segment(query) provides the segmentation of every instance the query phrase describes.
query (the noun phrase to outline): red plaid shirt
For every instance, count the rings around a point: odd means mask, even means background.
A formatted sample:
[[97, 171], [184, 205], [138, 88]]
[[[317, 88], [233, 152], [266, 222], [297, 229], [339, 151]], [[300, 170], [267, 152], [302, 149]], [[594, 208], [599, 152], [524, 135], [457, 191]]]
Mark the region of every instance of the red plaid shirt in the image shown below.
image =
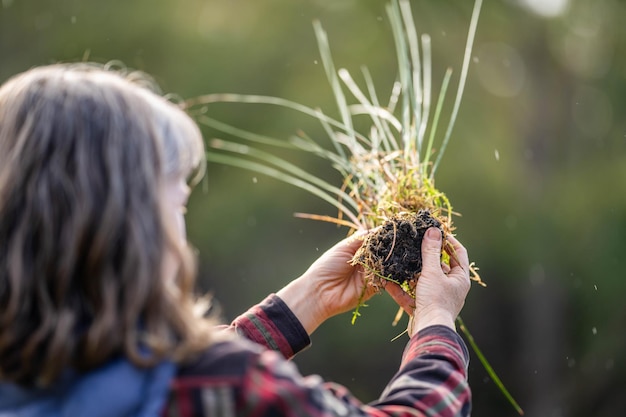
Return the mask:
[[325, 382], [318, 376], [302, 376], [293, 363], [287, 360], [310, 344], [309, 337], [289, 308], [276, 295], [272, 295], [239, 317], [227, 328], [245, 337], [216, 342], [195, 362], [181, 368], [171, 386], [170, 395], [162, 417], [301, 416], [408, 416], [457, 417], [470, 415], [471, 395], [467, 380], [468, 351], [462, 339], [452, 330], [443, 326], [433, 326], [425, 329], [409, 341], [404, 352], [400, 368], [377, 401], [364, 405], [345, 388], [337, 384]]

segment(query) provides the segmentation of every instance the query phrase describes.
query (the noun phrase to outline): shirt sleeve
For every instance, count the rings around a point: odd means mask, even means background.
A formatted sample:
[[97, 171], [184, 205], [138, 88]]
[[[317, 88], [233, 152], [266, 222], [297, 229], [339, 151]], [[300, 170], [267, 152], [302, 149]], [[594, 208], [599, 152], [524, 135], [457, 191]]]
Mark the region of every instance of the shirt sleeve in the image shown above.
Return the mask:
[[257, 362], [249, 369], [241, 390], [244, 415], [271, 416], [362, 416], [465, 417], [471, 414], [471, 394], [467, 380], [468, 353], [464, 343], [454, 331], [443, 326], [434, 326], [424, 330], [409, 342], [405, 351], [400, 369], [387, 386], [379, 400], [366, 404], [362, 403], [341, 385], [323, 382], [319, 376], [301, 377], [293, 363], [282, 360], [275, 355], [260, 355]]
[[221, 330], [232, 331], [268, 349], [279, 352], [285, 358], [290, 359], [296, 354], [309, 346], [311, 342], [308, 334], [298, 319], [284, 302], [276, 294], [271, 294], [260, 303], [254, 306], [238, 317], [228, 326], [224, 326]]
[[391, 405], [395, 407], [402, 406], [419, 408], [424, 415], [433, 416], [469, 416], [471, 409], [471, 392], [467, 380], [467, 374], [469, 359], [469, 353], [465, 344], [459, 335], [451, 329], [445, 326], [432, 326], [423, 330], [415, 337], [410, 340], [404, 352], [400, 370], [388, 384], [381, 397], [374, 405], [378, 407], [385, 407]]

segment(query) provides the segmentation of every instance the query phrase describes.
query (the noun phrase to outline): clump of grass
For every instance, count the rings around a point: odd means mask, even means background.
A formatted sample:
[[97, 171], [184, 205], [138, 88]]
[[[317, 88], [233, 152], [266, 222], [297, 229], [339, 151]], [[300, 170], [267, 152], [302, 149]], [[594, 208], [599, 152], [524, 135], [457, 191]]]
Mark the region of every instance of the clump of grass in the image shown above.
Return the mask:
[[363, 266], [372, 276], [368, 285], [378, 288], [383, 288], [388, 280], [401, 286], [404, 291], [415, 298], [415, 285], [422, 268], [422, 259], [419, 244], [422, 240], [426, 231], [430, 227], [436, 227], [441, 229], [442, 225], [428, 210], [421, 209], [417, 212], [403, 212], [396, 214], [389, 218], [374, 232], [367, 236], [363, 244], [352, 259], [352, 264]]
[[[435, 177], [452, 134], [464, 91], [482, 0], [475, 1], [461, 70], [448, 124], [441, 138], [438, 129], [452, 75], [451, 67], [445, 72], [436, 101], [432, 101], [431, 39], [425, 34], [418, 37], [408, 0], [391, 0], [386, 9], [393, 35], [398, 65], [398, 77], [385, 103], [381, 102], [369, 71], [363, 66], [361, 74], [365, 89], [361, 88], [346, 69], [336, 69], [330, 50], [327, 34], [317, 20], [314, 25], [322, 62], [338, 108], [339, 118], [330, 117], [322, 110], [278, 97], [231, 94], [214, 94], [198, 97], [187, 102], [187, 107], [201, 124], [244, 140], [246, 144], [216, 138], [209, 141], [207, 161], [234, 166], [264, 174], [301, 188], [319, 197], [337, 209], [337, 216], [297, 213], [299, 217], [330, 222], [348, 227], [350, 232], [375, 229], [367, 238], [351, 262], [364, 266], [366, 285], [382, 289], [387, 281], [398, 282], [407, 293], [414, 295], [415, 284], [421, 270], [421, 239], [428, 226], [438, 227], [444, 236], [444, 258], [456, 256], [445, 238], [454, 231], [452, 206], [446, 195], [435, 187]], [[276, 105], [309, 115], [319, 121], [329, 140], [330, 148], [301, 131], [287, 141], [261, 135], [225, 124], [209, 116], [208, 105], [219, 102]], [[342, 175], [342, 184], [334, 185], [269, 152], [261, 150], [259, 144], [307, 152], [324, 159]], [[521, 415], [521, 410], [504, 387], [484, 356], [477, 351], [479, 358], [492, 378]], [[357, 117], [366, 117], [371, 123], [367, 133], [354, 128]], [[473, 265], [470, 269], [472, 280], [484, 285]], [[477, 349], [465, 325], [459, 322], [460, 328]], [[360, 315], [358, 307], [353, 316], [353, 321]]]

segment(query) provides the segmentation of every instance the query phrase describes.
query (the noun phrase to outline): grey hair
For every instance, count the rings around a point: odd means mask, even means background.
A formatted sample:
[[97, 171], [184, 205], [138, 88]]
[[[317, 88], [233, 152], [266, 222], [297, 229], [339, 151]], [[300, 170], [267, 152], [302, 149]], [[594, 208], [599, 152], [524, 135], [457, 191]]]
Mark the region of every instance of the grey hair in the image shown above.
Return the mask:
[[[34, 69], [15, 76], [0, 87], [0, 379], [25, 384], [51, 384], [62, 370], [70, 367], [85, 371], [100, 366], [115, 354], [123, 354], [138, 366], [150, 366], [165, 357], [182, 360], [206, 347], [212, 340], [212, 321], [196, 317], [194, 296], [195, 268], [192, 251], [174, 235], [164, 215], [160, 198], [165, 178], [174, 175], [202, 175], [204, 152], [201, 134], [192, 119], [180, 107], [127, 78], [139, 78], [136, 72], [130, 77], [94, 64], [59, 64]], [[163, 260], [166, 251], [176, 257], [180, 266], [175, 281], [164, 279]]]

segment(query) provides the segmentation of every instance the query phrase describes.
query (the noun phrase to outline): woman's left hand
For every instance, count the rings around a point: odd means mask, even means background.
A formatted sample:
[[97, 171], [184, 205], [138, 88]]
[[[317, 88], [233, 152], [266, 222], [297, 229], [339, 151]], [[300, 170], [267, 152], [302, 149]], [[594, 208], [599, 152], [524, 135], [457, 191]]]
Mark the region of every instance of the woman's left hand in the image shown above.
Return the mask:
[[277, 294], [290, 308], [301, 322], [310, 335], [326, 319], [354, 308], [360, 303], [370, 298], [375, 293], [375, 289], [369, 287], [364, 293], [363, 269], [359, 266], [353, 266], [349, 262], [362, 243], [365, 232], [354, 235], [339, 242], [327, 251], [311, 265], [305, 273], [282, 289]]

